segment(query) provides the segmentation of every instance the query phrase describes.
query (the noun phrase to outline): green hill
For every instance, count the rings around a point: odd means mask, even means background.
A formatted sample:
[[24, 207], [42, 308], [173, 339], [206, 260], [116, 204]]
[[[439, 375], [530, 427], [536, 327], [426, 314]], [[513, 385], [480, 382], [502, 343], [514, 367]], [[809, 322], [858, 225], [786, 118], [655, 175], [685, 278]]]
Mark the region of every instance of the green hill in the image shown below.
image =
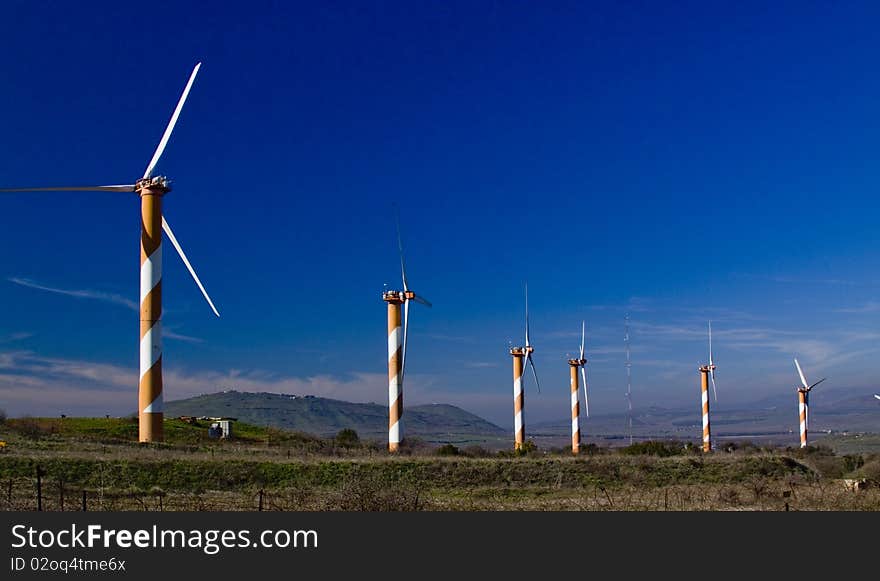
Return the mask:
[[[355, 429], [361, 437], [383, 438], [387, 435], [388, 407], [374, 403], [364, 404], [312, 396], [298, 396], [282, 394], [224, 391], [166, 403], [165, 417], [190, 416], [230, 416], [250, 424], [302, 431], [322, 436], [330, 436], [345, 428]], [[472, 437], [493, 437], [507, 434], [503, 429], [458, 407], [444, 404], [432, 404], [406, 407], [404, 412], [405, 434], [431, 440], [447, 441]]]

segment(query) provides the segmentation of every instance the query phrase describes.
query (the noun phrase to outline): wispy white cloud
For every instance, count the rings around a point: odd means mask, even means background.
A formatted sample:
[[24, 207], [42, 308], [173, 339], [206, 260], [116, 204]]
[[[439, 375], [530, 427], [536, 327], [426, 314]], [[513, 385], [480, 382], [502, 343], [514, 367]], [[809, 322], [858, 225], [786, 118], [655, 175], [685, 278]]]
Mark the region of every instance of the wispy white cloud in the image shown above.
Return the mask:
[[862, 305], [855, 307], [835, 309], [831, 312], [842, 313], [863, 314], [880, 312], [880, 302], [870, 301]]
[[430, 339], [442, 341], [447, 341], [461, 343], [461, 342], [468, 343], [474, 342], [474, 338], [472, 336], [460, 335], [454, 335], [438, 333], [422, 333], [421, 336]]
[[15, 332], [4, 336], [0, 336], [0, 343], [11, 343], [24, 340], [34, 336], [34, 333], [28, 332]]
[[[121, 295], [94, 290], [82, 289], [66, 289], [48, 286], [26, 278], [18, 277], [9, 277], [7, 280], [15, 284], [25, 287], [82, 299], [91, 299], [122, 306], [134, 311], [139, 311], [139, 306], [136, 302]], [[203, 339], [179, 333], [167, 327], [162, 330], [163, 338], [195, 343], [202, 343]], [[10, 336], [11, 340], [20, 340], [32, 336], [32, 333], [18, 333]], [[0, 343], [7, 342], [0, 338]]]
[[197, 343], [202, 343], [205, 341], [203, 339], [178, 333], [172, 330], [167, 328], [163, 328], [162, 333], [163, 338], [178, 340], [186, 342]]
[[[92, 361], [42, 356], [28, 351], [0, 352], [0, 406], [12, 415], [54, 415], [59, 413], [82, 415], [126, 415], [136, 411], [138, 375], [136, 365], [129, 367]], [[318, 396], [364, 403], [387, 404], [387, 374], [358, 372], [341, 376], [321, 375], [297, 377], [255, 369], [250, 370], [231, 368], [220, 371], [190, 371], [166, 367], [163, 371], [164, 394], [167, 401], [232, 389], [244, 392], [261, 392]], [[457, 405], [476, 414], [503, 422], [512, 403], [509, 390], [489, 391], [447, 389], [439, 377], [423, 374], [407, 374], [407, 405], [442, 403]], [[534, 399], [529, 408], [534, 412], [556, 410], [556, 402], [542, 402]]]
[[97, 300], [126, 307], [135, 311], [139, 311], [139, 305], [134, 301], [121, 295], [94, 290], [84, 289], [65, 289], [45, 285], [26, 278], [18, 277], [9, 277], [7, 280], [15, 284], [25, 287], [77, 298]]
[[851, 280], [831, 278], [805, 278], [782, 276], [773, 276], [768, 279], [781, 284], [814, 284], [837, 285], [856, 285], [857, 283]]
[[498, 367], [498, 362], [475, 361], [477, 362], [465, 362], [464, 367], [473, 369], [486, 368], [493, 368]]

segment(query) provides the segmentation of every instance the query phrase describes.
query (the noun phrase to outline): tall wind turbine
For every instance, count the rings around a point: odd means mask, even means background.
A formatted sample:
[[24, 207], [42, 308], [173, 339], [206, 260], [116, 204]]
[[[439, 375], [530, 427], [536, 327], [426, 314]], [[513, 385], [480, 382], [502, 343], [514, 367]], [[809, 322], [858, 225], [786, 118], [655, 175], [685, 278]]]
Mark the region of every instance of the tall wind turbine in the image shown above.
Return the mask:
[[[410, 290], [406, 274], [399, 220], [396, 216], [396, 221], [403, 290], [387, 290], [383, 292], [383, 300], [387, 303], [388, 331], [389, 417], [388, 452], [397, 452], [403, 439], [403, 423], [402, 419], [403, 403], [403, 386], [410, 301], [415, 301], [429, 307], [433, 304]], [[401, 320], [401, 305], [403, 305], [403, 317]]]
[[214, 313], [219, 317], [218, 312], [162, 214], [162, 197], [171, 190], [171, 182], [166, 176], [152, 176], [157, 164], [165, 149], [201, 65], [197, 63], [192, 72], [155, 152], [141, 179], [129, 185], [41, 187], [0, 189], [1, 192], [96, 191], [126, 193], [137, 193], [141, 200], [141, 209], [140, 324], [139, 423], [139, 442], [158, 442], [163, 440], [163, 391], [162, 387], [161, 310], [162, 230], [167, 235]]
[[709, 413], [709, 407], [708, 386], [711, 379], [714, 398], [717, 404], [717, 393], [715, 385], [715, 367], [712, 355], [711, 322], [709, 322], [708, 330], [709, 352], [709, 361], [708, 365], [704, 365], [699, 368], [701, 375], [701, 388], [702, 410], [703, 438], [702, 448], [704, 452], [709, 452], [712, 450], [710, 426]]
[[528, 306], [528, 293], [526, 284], [525, 291], [526, 308], [525, 313], [525, 345], [521, 347], [511, 347], [509, 351], [513, 359], [514, 399], [514, 419], [515, 441], [515, 450], [521, 450], [525, 441], [524, 414], [523, 374], [526, 361], [530, 365], [535, 379], [537, 392], [540, 393], [540, 387], [532, 355], [534, 349], [530, 342]]
[[797, 388], [798, 395], [799, 409], [800, 439], [802, 449], [808, 445], [809, 411], [809, 395], [812, 389], [827, 379], [823, 378], [811, 385], [809, 385], [796, 357], [794, 361], [803, 386]]
[[625, 368], [626, 366], [627, 387], [626, 391], [627, 409], [629, 444], [633, 445], [632, 416], [631, 380], [630, 338], [629, 333], [629, 316], [628, 313], [625, 317], [625, 334], [624, 338], [626, 359]]
[[585, 415], [589, 418], [589, 411], [586, 375], [585, 368], [587, 361], [585, 357], [585, 322], [582, 321], [582, 339], [580, 347], [579, 358], [567, 360], [570, 366], [571, 413], [572, 442], [572, 453], [576, 455], [579, 453], [580, 441], [579, 410], [578, 369], [580, 369], [585, 397]]

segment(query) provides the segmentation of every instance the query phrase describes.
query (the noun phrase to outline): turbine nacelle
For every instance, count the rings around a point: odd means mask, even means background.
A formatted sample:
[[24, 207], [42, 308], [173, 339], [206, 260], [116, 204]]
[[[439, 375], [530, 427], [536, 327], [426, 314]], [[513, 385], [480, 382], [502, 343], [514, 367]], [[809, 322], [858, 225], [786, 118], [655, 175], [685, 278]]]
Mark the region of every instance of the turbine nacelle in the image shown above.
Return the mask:
[[398, 303], [403, 303], [406, 299], [405, 293], [403, 291], [391, 290], [387, 290], [382, 293], [383, 300], [387, 302]]
[[137, 180], [134, 185], [134, 191], [139, 192], [146, 189], [156, 190], [160, 190], [164, 193], [171, 191], [171, 180], [164, 176], [156, 176], [151, 178], [149, 177]]

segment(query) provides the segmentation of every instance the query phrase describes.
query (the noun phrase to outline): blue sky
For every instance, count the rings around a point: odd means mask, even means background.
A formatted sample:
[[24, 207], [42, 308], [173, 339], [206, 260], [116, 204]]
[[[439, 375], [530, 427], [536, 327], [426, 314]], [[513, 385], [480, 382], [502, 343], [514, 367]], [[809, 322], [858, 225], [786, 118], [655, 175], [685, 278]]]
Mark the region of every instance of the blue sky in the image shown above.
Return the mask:
[[[513, 421], [509, 341], [522, 341], [524, 280], [529, 282], [533, 340], [544, 393], [527, 384], [527, 421], [563, 418], [568, 414], [568, 354], [578, 349], [580, 320], [587, 319], [593, 413], [624, 412], [623, 318], [631, 314], [634, 406], [698, 406], [698, 364], [706, 359], [705, 322], [713, 319], [720, 406], [743, 405], [790, 390], [794, 402], [795, 354], [810, 377], [829, 376], [823, 390], [874, 390], [880, 339], [877, 146], [880, 133], [880, 81], [876, 72], [878, 6], [872, 3], [643, 3], [405, 2], [179, 6], [175, 3], [61, 3], [48, 10], [31, 2], [13, 1], [0, 5], [0, 20], [9, 25], [0, 41], [0, 184], [11, 186], [129, 183], [142, 174], [195, 61], [204, 63], [158, 170], [175, 181], [164, 212], [223, 316], [216, 320], [168, 244], [163, 275], [167, 399], [227, 388], [313, 393], [357, 401], [386, 401], [384, 284], [400, 285], [392, 205], [400, 206], [411, 286], [435, 305], [412, 310], [405, 402], [453, 402], [506, 426]], [[139, 209], [133, 194], [4, 194], [0, 239], [0, 406], [12, 414], [127, 413], [136, 406]]]

